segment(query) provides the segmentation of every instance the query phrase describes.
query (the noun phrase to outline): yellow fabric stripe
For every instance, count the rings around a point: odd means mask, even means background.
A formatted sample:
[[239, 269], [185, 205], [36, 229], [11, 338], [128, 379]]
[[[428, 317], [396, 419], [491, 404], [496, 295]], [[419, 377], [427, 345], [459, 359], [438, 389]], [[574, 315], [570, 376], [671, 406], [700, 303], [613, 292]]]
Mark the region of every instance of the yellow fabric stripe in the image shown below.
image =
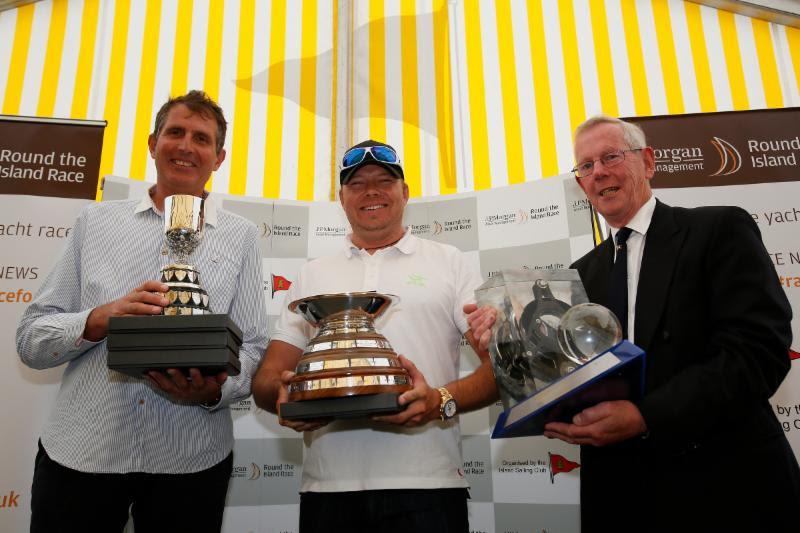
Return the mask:
[[671, 114], [681, 114], [685, 112], [685, 108], [678, 65], [668, 2], [667, 0], [652, 0], [653, 17], [655, 21], [656, 33], [668, 111]]
[[434, 0], [433, 23], [433, 35], [436, 93], [436, 113], [439, 160], [439, 194], [443, 195], [457, 192], [454, 140], [453, 117], [453, 99], [451, 75], [451, 63], [448, 6], [447, 0]]
[[625, 34], [626, 47], [629, 61], [630, 75], [634, 98], [634, 107], [637, 116], [647, 116], [651, 114], [651, 107], [640, 34], [635, 0], [622, 0], [621, 4], [623, 23]]
[[489, 158], [485, 94], [484, 83], [484, 70], [482, 54], [482, 37], [480, 21], [480, 11], [479, 0], [465, 0], [464, 5], [465, 36], [466, 50], [467, 74], [469, 89], [470, 126], [474, 189], [479, 190], [491, 188], [491, 174]]
[[419, 83], [417, 53], [416, 0], [401, 0], [400, 6], [401, 16], [401, 58], [402, 80], [403, 114], [403, 163], [405, 174], [405, 181], [408, 185], [410, 196], [415, 197], [422, 195], [420, 141]]
[[116, 0], [114, 14], [110, 60], [105, 99], [104, 119], [108, 121], [104, 136], [99, 175], [101, 180], [103, 176], [113, 173], [122, 93], [130, 12], [130, 0]]
[[783, 97], [776, 59], [776, 53], [770, 31], [770, 23], [761, 19], [751, 18], [753, 30], [756, 50], [759, 61], [761, 76], [764, 89], [765, 99], [767, 107], [772, 108], [783, 107]]
[[222, 35], [224, 20], [224, 0], [209, 0], [208, 26], [205, 55], [204, 86], [204, 91], [213, 99], [218, 99], [219, 90], [221, 62], [222, 40]]
[[131, 159], [129, 176], [134, 179], [144, 180], [146, 171], [146, 165], [149, 152], [147, 142], [150, 131], [150, 121], [152, 117], [153, 100], [160, 31], [161, 13], [161, 0], [147, 0], [144, 31], [142, 39], [142, 44], [137, 103], [131, 151]]
[[2, 111], [3, 114], [18, 115], [20, 106], [30, 41], [34, 10], [34, 3], [17, 8], [17, 15], [13, 45], [8, 72], [13, 74], [8, 76]]
[[508, 179], [508, 183], [520, 183], [525, 181], [524, 159], [520, 121], [520, 114], [516, 72], [516, 61], [513, 38], [511, 8], [510, 0], [497, 0], [496, 5], [496, 11], [500, 76], [503, 104]]
[[749, 108], [749, 101], [745, 82], [740, 49], [734, 14], [723, 10], [717, 11], [720, 28], [722, 43], [726, 61], [732, 100], [733, 108], [737, 110], [744, 110]]
[[232, 158], [228, 192], [235, 195], [244, 195], [246, 190], [248, 159], [252, 87], [242, 87], [243, 80], [251, 80], [253, 73], [253, 60], [255, 12], [255, 0], [241, 0], [238, 33], [238, 50], [236, 72], [235, 101], [233, 127]]
[[337, 106], [338, 64], [338, 1], [336, 0], [330, 0], [332, 13], [332, 40], [331, 44], [332, 52], [332, 74], [331, 99], [330, 103], [331, 109], [331, 144], [330, 167], [330, 189], [329, 200], [336, 201], [336, 181], [338, 176], [337, 169], [336, 153], [337, 141], [336, 131], [337, 119]]
[[370, 138], [382, 142], [386, 142], [386, 95], [385, 66], [386, 58], [384, 4], [384, 0], [369, 0], [369, 72]]
[[317, 36], [317, 0], [303, 0], [301, 44], [301, 52], [300, 87], [300, 101], [298, 137], [298, 158], [297, 199], [309, 201], [314, 199], [315, 162], [316, 142], [315, 128], [316, 124], [316, 88], [317, 80], [316, 76]]
[[600, 97], [602, 112], [612, 116], [619, 116], [610, 41], [604, 0], [590, 0], [589, 3], [594, 47]]
[[[205, 54], [206, 58], [205, 65], [203, 90], [214, 100], [218, 101], [221, 65], [222, 39], [222, 34], [224, 22], [224, 0], [209, 0], [208, 25]], [[213, 185], [213, 174], [206, 183], [205, 189], [211, 192]]]
[[71, 118], [86, 118], [94, 64], [95, 60], [94, 53], [99, 13], [99, 0], [85, 0], [83, 9], [81, 27], [81, 35], [71, 113]]
[[170, 94], [173, 97], [181, 95], [187, 92], [191, 34], [194, 0], [179, 0], [177, 9], [171, 85]]
[[554, 120], [552, 106], [546, 42], [541, 2], [546, 0], [528, 0], [527, 4], [528, 20], [530, 40], [530, 50], [534, 90], [542, 176], [553, 176], [558, 174], [558, 163], [555, 140]]
[[716, 102], [709, 61], [708, 52], [706, 44], [700, 5], [692, 2], [683, 2], [685, 11], [694, 67], [694, 73], [697, 86], [701, 112], [713, 112], [717, 110]]
[[570, 130], [574, 131], [577, 126], [586, 119], [586, 114], [581, 81], [581, 68], [577, 43], [577, 34], [572, 0], [558, 0], [558, 7], [564, 67], [567, 81], [566, 85], [570, 124]]
[[795, 76], [796, 87], [800, 92], [800, 29], [786, 26], [785, 29], [788, 45], [792, 61], [793, 68]]
[[265, 158], [263, 188], [263, 196], [269, 198], [278, 198], [280, 194], [282, 148], [284, 76], [285, 45], [286, 35], [286, 0], [272, 0], [270, 19], [270, 34], [268, 78], [268, 91], [266, 117], [265, 146]]
[[59, 75], [62, 61], [62, 53], [67, 17], [67, 0], [53, 0], [49, 32], [37, 111], [37, 116], [52, 116], [55, 104], [55, 100], [58, 88]]

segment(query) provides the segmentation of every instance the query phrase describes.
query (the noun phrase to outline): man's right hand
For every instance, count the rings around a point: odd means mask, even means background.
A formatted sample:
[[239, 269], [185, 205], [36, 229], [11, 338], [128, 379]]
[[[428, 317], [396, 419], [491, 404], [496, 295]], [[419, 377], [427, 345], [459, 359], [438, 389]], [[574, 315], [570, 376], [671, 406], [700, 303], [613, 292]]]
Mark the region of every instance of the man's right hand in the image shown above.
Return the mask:
[[463, 307], [469, 327], [481, 350], [487, 350], [491, 339], [492, 327], [495, 323], [497, 312], [493, 307], [487, 306], [478, 307], [476, 304], [468, 304]]
[[288, 402], [288, 387], [295, 373], [286, 369], [281, 375], [281, 385], [278, 394], [278, 398], [276, 402], [276, 410], [279, 415], [279, 423], [284, 426], [293, 429], [298, 432], [313, 431], [326, 425], [333, 419], [329, 418], [302, 420], [288, 420], [280, 417], [280, 408], [281, 404]]
[[93, 309], [88, 316], [83, 334], [83, 338], [89, 341], [96, 342], [106, 337], [108, 328], [109, 318], [113, 316], [144, 315], [158, 315], [169, 302], [164, 294], [170, 289], [167, 285], [159, 281], [149, 280], [119, 299]]

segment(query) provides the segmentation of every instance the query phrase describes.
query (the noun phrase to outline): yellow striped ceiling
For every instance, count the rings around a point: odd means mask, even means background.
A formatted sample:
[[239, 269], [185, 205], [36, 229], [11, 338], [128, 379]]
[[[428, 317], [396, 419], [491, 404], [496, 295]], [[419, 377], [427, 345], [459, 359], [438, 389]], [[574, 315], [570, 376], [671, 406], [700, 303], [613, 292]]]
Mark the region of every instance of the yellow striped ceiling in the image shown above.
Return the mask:
[[236, 194], [306, 200], [332, 198], [339, 147], [370, 137], [390, 142], [400, 150], [413, 196], [433, 195], [493, 187], [557, 174], [571, 168], [571, 129], [586, 117], [601, 111], [624, 116], [800, 106], [800, 30], [678, 0], [364, 0], [340, 3], [335, 0], [47, 0], [0, 13], [0, 106], [1, 113], [108, 120], [100, 172], [155, 180], [145, 144], [155, 112], [168, 95], [202, 87], [222, 104], [229, 121], [228, 159], [211, 180], [211, 189]]

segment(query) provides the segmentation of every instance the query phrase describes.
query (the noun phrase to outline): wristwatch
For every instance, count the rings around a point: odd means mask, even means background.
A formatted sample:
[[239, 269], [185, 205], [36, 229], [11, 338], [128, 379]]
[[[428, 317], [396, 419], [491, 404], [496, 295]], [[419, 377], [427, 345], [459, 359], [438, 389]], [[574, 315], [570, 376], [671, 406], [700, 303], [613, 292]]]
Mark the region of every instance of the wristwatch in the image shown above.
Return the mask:
[[437, 388], [441, 396], [440, 409], [439, 408], [441, 420], [446, 421], [453, 418], [457, 413], [457, 404], [451, 393], [444, 387]]

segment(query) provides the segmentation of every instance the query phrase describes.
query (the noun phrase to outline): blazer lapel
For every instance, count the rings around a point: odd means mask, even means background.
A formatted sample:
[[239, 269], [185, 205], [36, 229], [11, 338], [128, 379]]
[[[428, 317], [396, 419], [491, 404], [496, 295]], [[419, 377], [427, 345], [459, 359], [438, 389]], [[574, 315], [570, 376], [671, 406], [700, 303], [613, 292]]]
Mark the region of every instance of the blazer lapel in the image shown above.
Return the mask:
[[590, 261], [584, 270], [584, 276], [582, 280], [588, 297], [589, 301], [606, 306], [608, 305], [608, 293], [611, 269], [613, 262], [613, 240], [609, 237], [598, 246]]
[[686, 228], [681, 228], [675, 220], [672, 208], [658, 201], [646, 237], [637, 290], [635, 325], [635, 343], [647, 351], [651, 343], [662, 314], [671, 287], [673, 274], [682, 244], [686, 235]]

